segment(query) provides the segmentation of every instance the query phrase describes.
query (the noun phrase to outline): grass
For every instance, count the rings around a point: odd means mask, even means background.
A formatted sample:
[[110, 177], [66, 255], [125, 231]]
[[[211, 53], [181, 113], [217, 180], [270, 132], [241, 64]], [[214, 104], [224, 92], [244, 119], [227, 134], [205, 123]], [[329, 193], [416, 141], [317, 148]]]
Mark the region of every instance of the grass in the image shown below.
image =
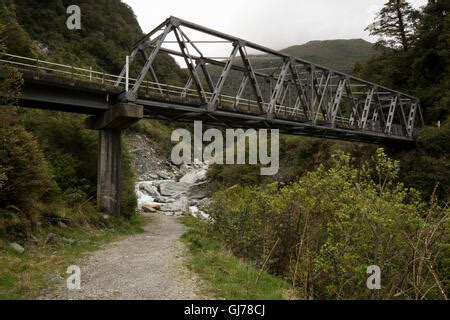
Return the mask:
[[111, 220], [111, 228], [104, 229], [89, 227], [68, 227], [64, 228], [53, 226], [41, 231], [38, 235], [33, 237], [34, 243], [25, 245], [25, 252], [20, 254], [10, 248], [8, 242], [0, 240], [0, 300], [34, 299], [46, 291], [55, 289], [57, 285], [67, 277], [66, 272], [67, 268], [85, 254], [99, 249], [102, 244], [109, 242], [121, 236], [136, 234], [143, 232], [142, 226], [149, 222], [149, 218], [145, 218], [141, 216], [134, 216], [131, 220], [117, 219]]
[[224, 248], [215, 237], [208, 232], [206, 223], [199, 221], [192, 217], [181, 217], [180, 221], [190, 229], [183, 235], [183, 240], [187, 245], [191, 254], [187, 261], [188, 268], [197, 273], [205, 283], [207, 287], [205, 294], [211, 296], [221, 299], [232, 300], [280, 300], [287, 299], [291, 288], [285, 281], [281, 279], [264, 272], [260, 273], [260, 269], [248, 263], [237, 258]]

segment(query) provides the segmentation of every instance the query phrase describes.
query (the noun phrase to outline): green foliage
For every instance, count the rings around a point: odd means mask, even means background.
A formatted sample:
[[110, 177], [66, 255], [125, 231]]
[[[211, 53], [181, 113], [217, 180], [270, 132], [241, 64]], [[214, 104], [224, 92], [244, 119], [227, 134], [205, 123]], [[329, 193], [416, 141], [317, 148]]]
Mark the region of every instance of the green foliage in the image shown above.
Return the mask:
[[18, 22], [16, 16], [15, 7], [9, 4], [8, 6], [4, 1], [0, 1], [0, 24], [4, 26], [0, 28], [0, 41], [4, 47], [6, 47], [10, 53], [21, 55], [33, 58], [37, 57], [36, 49], [31, 39], [28, 34]]
[[[450, 15], [450, 3], [445, 0], [429, 1], [419, 16], [418, 20], [412, 25], [414, 37], [408, 39], [409, 45], [407, 52], [382, 48], [381, 53], [363, 65], [358, 66], [356, 72], [359, 76], [387, 86], [397, 88], [402, 91], [418, 96], [421, 100], [421, 108], [426, 122], [429, 126], [419, 132], [417, 149], [406, 152], [402, 151], [393, 155], [402, 161], [402, 179], [409, 185], [421, 190], [426, 197], [430, 197], [437, 182], [441, 182], [437, 191], [440, 199], [448, 201], [450, 197], [449, 167], [450, 167], [448, 144], [450, 136], [448, 129], [448, 117], [450, 113], [450, 53]], [[381, 35], [389, 36], [389, 30], [381, 30]], [[440, 129], [436, 127], [437, 120], [444, 124]], [[388, 2], [386, 10], [390, 7]]]
[[220, 241], [207, 229], [207, 224], [191, 217], [186, 217], [181, 220], [190, 229], [183, 235], [183, 239], [188, 245], [191, 255], [188, 261], [188, 266], [198, 274], [208, 285], [206, 295], [217, 298], [233, 300], [279, 300], [286, 299], [286, 295], [287, 291], [290, 287], [285, 281], [260, 270], [255, 266], [248, 262], [238, 259], [231, 254], [220, 245]]
[[322, 164], [326, 167], [330, 165], [332, 161], [332, 154], [339, 150], [349, 152], [361, 161], [368, 157], [377, 147], [360, 143], [337, 142], [329, 140], [296, 136], [280, 135], [280, 166], [279, 173], [274, 176], [261, 176], [260, 171], [260, 165], [213, 165], [209, 167], [208, 174], [208, 178], [212, 181], [211, 186], [212, 190], [216, 190], [222, 186], [231, 186], [236, 184], [243, 185], [254, 185], [265, 184], [277, 181], [284, 184], [290, 183], [308, 172], [315, 169], [318, 165]]
[[[135, 215], [137, 202], [137, 198], [134, 187], [136, 182], [136, 172], [132, 166], [132, 162], [131, 155], [128, 149], [125, 145], [122, 152], [121, 173], [121, 214], [126, 217], [130, 218]], [[122, 144], [124, 144], [123, 141], [122, 139]]]
[[0, 112], [0, 139], [1, 143], [0, 154], [0, 164], [2, 180], [1, 184], [0, 203], [0, 235], [4, 236], [7, 233], [11, 232], [15, 234], [19, 233], [23, 234], [28, 232], [35, 227], [39, 220], [39, 216], [34, 209], [37, 203], [50, 201], [58, 192], [57, 186], [53, 179], [50, 169], [36, 141], [32, 135], [26, 131], [19, 119], [16, 112], [10, 108], [2, 108]]
[[78, 190], [83, 192], [90, 196], [94, 195], [97, 182], [97, 145], [98, 141], [97, 132], [84, 129], [84, 117], [80, 115], [50, 111], [36, 110], [26, 110], [22, 113], [27, 130], [35, 135], [39, 142], [41, 147], [50, 163], [56, 180], [62, 191], [74, 190]]
[[397, 155], [401, 162], [402, 166], [401, 175], [402, 179], [406, 184], [414, 186], [418, 189], [423, 191], [426, 198], [430, 198], [436, 185], [439, 184], [436, 192], [439, 198], [444, 201], [450, 202], [450, 160], [449, 162], [450, 146], [449, 142], [450, 136], [450, 118], [439, 127], [429, 126], [424, 127], [420, 132], [417, 143], [417, 148], [415, 151], [403, 152]]
[[420, 13], [412, 7], [406, 0], [388, 0], [379, 13], [374, 23], [367, 28], [372, 36], [378, 36], [381, 38], [377, 41], [378, 46], [389, 47], [395, 49], [400, 48], [404, 51], [408, 50], [413, 39], [414, 33], [414, 27]]
[[[250, 259], [259, 266], [267, 262], [267, 268], [272, 274], [281, 275], [293, 282], [301, 298], [330, 299], [369, 299], [373, 298], [400, 299], [443, 298], [442, 290], [448, 295], [448, 260], [444, 260], [448, 253], [448, 216], [450, 209], [438, 207], [435, 203], [428, 210], [416, 191], [404, 187], [397, 179], [399, 163], [389, 159], [380, 148], [372, 158], [357, 166], [348, 154], [338, 153], [334, 158], [332, 166], [328, 169], [321, 165], [289, 186], [280, 189], [276, 184], [259, 187], [248, 187], [236, 186], [215, 194], [209, 211], [213, 220], [212, 231], [220, 237], [237, 256]], [[368, 290], [365, 285], [366, 269], [368, 265], [379, 265], [382, 271], [382, 289], [377, 292]]]

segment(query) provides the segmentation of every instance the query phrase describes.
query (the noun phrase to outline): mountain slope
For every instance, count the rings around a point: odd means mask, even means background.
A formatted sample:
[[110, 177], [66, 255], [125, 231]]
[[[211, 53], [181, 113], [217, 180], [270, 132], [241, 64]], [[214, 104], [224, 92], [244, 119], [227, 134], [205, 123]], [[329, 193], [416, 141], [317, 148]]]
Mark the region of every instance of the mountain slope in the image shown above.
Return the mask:
[[280, 50], [284, 53], [334, 69], [340, 71], [347, 73], [351, 73], [355, 63], [360, 62], [365, 62], [376, 54], [373, 44], [362, 39], [338, 40], [312, 41], [302, 45], [292, 46], [282, 50]]
[[[292, 46], [282, 50], [282, 52], [322, 66], [346, 73], [351, 74], [356, 63], [363, 63], [367, 61], [376, 54], [373, 44], [361, 39], [352, 39], [348, 40], [340, 40], [312, 41], [302, 45]], [[253, 68], [258, 69], [269, 74], [277, 70], [280, 66], [280, 59], [271, 59], [264, 55], [250, 56]], [[234, 96], [238, 90], [243, 76], [241, 72], [231, 70], [224, 87], [224, 93], [228, 95]], [[208, 66], [213, 81], [217, 82], [222, 70], [219, 66]], [[262, 89], [263, 96], [267, 99], [271, 96], [266, 85]], [[253, 94], [248, 87], [243, 96], [254, 99]], [[237, 58], [235, 64], [242, 65], [241, 59]]]

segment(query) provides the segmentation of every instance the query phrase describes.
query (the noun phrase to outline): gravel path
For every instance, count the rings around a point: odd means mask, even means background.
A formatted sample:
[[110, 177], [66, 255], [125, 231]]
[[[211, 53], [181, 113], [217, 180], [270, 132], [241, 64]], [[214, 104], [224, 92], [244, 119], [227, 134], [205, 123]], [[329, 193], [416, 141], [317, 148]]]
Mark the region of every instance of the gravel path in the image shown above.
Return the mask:
[[165, 300], [188, 299], [203, 299], [198, 293], [198, 281], [192, 273], [183, 266], [183, 258], [186, 250], [180, 239], [185, 230], [183, 225], [178, 222], [176, 217], [169, 217], [162, 215], [152, 214], [153, 220], [144, 227], [145, 233], [125, 238], [105, 245], [101, 250], [94, 253], [87, 258], [80, 262], [81, 274], [81, 291], [68, 291], [64, 284], [54, 293], [43, 298], [45, 299], [156, 299]]

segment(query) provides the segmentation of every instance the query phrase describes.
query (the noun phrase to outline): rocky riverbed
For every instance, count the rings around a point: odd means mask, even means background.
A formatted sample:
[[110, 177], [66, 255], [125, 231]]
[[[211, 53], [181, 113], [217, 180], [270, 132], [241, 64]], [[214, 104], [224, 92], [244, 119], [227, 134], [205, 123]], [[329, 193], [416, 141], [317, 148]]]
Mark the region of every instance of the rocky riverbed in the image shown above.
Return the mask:
[[127, 137], [128, 143], [133, 146], [132, 150], [134, 161], [133, 165], [138, 170], [138, 181], [135, 187], [135, 191], [138, 198], [138, 210], [143, 213], [157, 213], [169, 216], [191, 215], [200, 219], [208, 220], [209, 217], [205, 210], [210, 201], [208, 197], [206, 176], [208, 165], [195, 160], [193, 164], [184, 164], [180, 166], [176, 166], [169, 161], [162, 158], [158, 151], [149, 139], [143, 135], [135, 134]]

